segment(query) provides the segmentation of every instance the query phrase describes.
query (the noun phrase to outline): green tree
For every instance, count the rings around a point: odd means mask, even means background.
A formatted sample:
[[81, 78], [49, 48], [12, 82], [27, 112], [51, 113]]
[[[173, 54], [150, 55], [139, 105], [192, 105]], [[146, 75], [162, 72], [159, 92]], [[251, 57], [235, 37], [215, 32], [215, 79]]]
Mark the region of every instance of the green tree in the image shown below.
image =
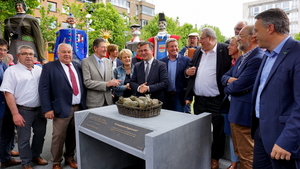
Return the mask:
[[[91, 26], [90, 27], [95, 31], [88, 32], [89, 38], [89, 44], [92, 44], [93, 40], [97, 38], [101, 37], [101, 30], [105, 29], [106, 30], [112, 31], [111, 38], [109, 39], [109, 43], [118, 45], [121, 50], [124, 46], [126, 41], [126, 38], [124, 34], [124, 31], [128, 31], [129, 29], [127, 26], [126, 21], [110, 3], [105, 4], [103, 3], [93, 3], [88, 5], [86, 11], [94, 10], [91, 14], [92, 15], [90, 19], [92, 20]], [[89, 45], [90, 47], [91, 49], [91, 45]]]
[[294, 36], [294, 39], [300, 41], [300, 32], [298, 33]]
[[49, 42], [53, 42], [54, 44], [56, 37], [56, 31], [58, 31], [58, 27], [61, 25], [58, 23], [57, 22], [57, 17], [53, 16], [55, 15], [50, 16], [50, 7], [49, 5], [46, 11], [44, 6], [41, 6], [40, 9], [41, 18], [40, 19], [40, 27], [43, 37], [45, 44]]
[[207, 25], [209, 24], [205, 24], [201, 26], [200, 30], [206, 27], [210, 27], [210, 28], [214, 29], [215, 33], [216, 31], [217, 41], [223, 43], [227, 40], [226, 39], [224, 35], [223, 36], [219, 28], [215, 26]]

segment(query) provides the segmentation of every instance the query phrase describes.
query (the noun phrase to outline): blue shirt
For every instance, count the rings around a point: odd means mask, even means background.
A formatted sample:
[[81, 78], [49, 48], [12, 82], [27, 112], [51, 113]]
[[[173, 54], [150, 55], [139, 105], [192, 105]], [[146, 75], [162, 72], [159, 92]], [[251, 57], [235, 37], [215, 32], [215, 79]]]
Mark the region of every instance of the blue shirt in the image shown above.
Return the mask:
[[168, 79], [169, 77], [168, 81], [169, 79], [168, 91], [176, 91], [176, 84], [175, 86], [176, 75], [177, 61], [178, 55], [177, 55], [175, 60], [173, 61], [169, 59], [168, 62]]
[[255, 107], [256, 117], [259, 118], [260, 116], [260, 96], [265, 85], [266, 81], [273, 66], [276, 60], [278, 55], [280, 52], [282, 48], [286, 42], [290, 37], [286, 37], [271, 53], [267, 50], [265, 53], [265, 54], [267, 57], [267, 59], [265, 63], [261, 74], [259, 86], [256, 99]]

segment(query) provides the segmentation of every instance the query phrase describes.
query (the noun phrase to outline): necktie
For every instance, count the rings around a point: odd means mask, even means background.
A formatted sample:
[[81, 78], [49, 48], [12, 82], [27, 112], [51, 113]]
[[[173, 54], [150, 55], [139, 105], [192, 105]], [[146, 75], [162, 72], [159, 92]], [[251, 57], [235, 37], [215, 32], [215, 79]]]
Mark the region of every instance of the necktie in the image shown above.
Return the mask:
[[147, 82], [147, 80], [149, 72], [149, 63], [150, 62], [146, 61], [146, 65], [145, 74], [145, 82]]
[[69, 70], [70, 78], [73, 90], [73, 93], [76, 97], [79, 93], [79, 92], [76, 79], [75, 75], [70, 66], [70, 64], [65, 64], [68, 66]]
[[104, 68], [104, 64], [102, 59], [99, 60], [100, 73], [104, 76], [105, 74]]

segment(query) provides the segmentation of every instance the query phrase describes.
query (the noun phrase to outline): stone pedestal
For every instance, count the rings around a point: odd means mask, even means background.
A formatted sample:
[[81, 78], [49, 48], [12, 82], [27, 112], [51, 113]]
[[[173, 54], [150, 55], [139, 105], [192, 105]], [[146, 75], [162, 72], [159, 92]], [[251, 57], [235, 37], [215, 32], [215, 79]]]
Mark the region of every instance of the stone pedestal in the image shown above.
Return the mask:
[[[210, 168], [211, 128], [211, 116], [208, 112], [200, 115], [194, 115], [170, 111], [162, 109], [160, 115], [152, 118], [135, 118], [126, 116], [119, 114], [116, 105], [75, 112], [76, 137], [78, 165], [79, 169], [88, 169], [92, 168], [103, 169], [139, 168], [154, 169], [189, 169]], [[116, 140], [106, 134], [101, 134], [94, 129], [86, 126], [87, 119], [92, 115], [97, 117], [97, 125], [98, 131], [102, 130], [101, 126], [105, 118], [112, 120], [114, 124], [121, 123], [126, 127], [126, 124], [136, 126], [142, 129], [147, 129], [149, 132], [143, 135], [144, 139], [144, 147], [138, 148], [129, 145], [121, 141]]]

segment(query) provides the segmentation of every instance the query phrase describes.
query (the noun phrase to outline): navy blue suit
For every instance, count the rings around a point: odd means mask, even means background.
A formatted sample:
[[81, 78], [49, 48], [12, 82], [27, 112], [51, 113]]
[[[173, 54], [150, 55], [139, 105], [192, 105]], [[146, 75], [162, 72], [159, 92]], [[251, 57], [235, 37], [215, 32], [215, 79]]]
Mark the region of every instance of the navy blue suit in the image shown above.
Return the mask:
[[[300, 106], [300, 56], [299, 52], [300, 46], [300, 42], [293, 40], [290, 36], [279, 53], [275, 62], [266, 80], [265, 86], [263, 88], [260, 97], [260, 104], [259, 119], [256, 118], [255, 107], [256, 99], [262, 73], [267, 57], [265, 54], [261, 65], [253, 88], [253, 96], [252, 121], [252, 136], [256, 137], [259, 132], [265, 153], [264, 153], [269, 156], [275, 143], [276, 144], [287, 151], [291, 153], [291, 159], [300, 159]], [[272, 163], [274, 162], [286, 161], [284, 160], [273, 160]], [[257, 143], [255, 138], [255, 147]]]
[[[55, 117], [64, 118], [69, 117], [71, 112], [72, 104], [72, 99], [73, 91], [66, 74], [59, 60], [55, 60], [57, 61], [50, 62], [44, 65], [41, 75], [39, 86], [39, 91], [41, 102], [42, 110], [44, 114], [49, 111], [54, 110]], [[81, 109], [86, 109], [86, 91], [83, 82], [82, 73], [80, 65], [76, 62], [72, 62], [77, 72], [79, 80], [80, 85], [81, 97]]]
[[[164, 102], [164, 95], [163, 91], [167, 88], [168, 84], [168, 77], [166, 65], [165, 63], [158, 60], [154, 59], [152, 63], [151, 68], [148, 75], [147, 84], [145, 85], [149, 86], [149, 88], [150, 92], [145, 93], [147, 94], [151, 94], [151, 98], [155, 98], [163, 102]], [[132, 90], [137, 91], [138, 87], [142, 84], [145, 83], [145, 73], [144, 61], [142, 61], [135, 64], [134, 71], [130, 84], [130, 86]], [[143, 96], [144, 94], [137, 92], [136, 91], [137, 96]]]
[[[175, 83], [176, 91], [176, 96], [179, 97], [180, 103], [183, 107], [185, 104], [185, 94], [187, 85], [187, 81], [185, 77], [185, 69], [189, 66], [190, 58], [188, 57], [183, 56], [179, 54], [178, 53], [176, 69], [176, 73], [175, 78], [176, 76]], [[165, 101], [167, 107], [165, 108], [173, 110], [175, 110], [171, 108], [175, 106], [173, 105], [177, 103], [175, 103], [170, 100], [173, 98], [166, 98]], [[168, 71], [168, 63], [169, 59], [168, 56], [165, 57], [159, 60], [161, 61], [165, 63], [166, 63], [167, 69]], [[168, 92], [167, 89], [166, 92]], [[168, 96], [168, 94], [165, 95]], [[171, 95], [170, 97], [172, 97]]]
[[[233, 67], [227, 72], [223, 76], [221, 80], [223, 85], [226, 86], [224, 90], [225, 94], [231, 95], [230, 108], [228, 118], [229, 122], [239, 124], [245, 126], [249, 126], [249, 128], [251, 124], [252, 102], [252, 90], [255, 79], [264, 53], [260, 48], [255, 48], [249, 56], [244, 60], [242, 66], [241, 63], [242, 57], [239, 57], [237, 61]], [[239, 78], [228, 85], [227, 86], [227, 82], [230, 77]]]

